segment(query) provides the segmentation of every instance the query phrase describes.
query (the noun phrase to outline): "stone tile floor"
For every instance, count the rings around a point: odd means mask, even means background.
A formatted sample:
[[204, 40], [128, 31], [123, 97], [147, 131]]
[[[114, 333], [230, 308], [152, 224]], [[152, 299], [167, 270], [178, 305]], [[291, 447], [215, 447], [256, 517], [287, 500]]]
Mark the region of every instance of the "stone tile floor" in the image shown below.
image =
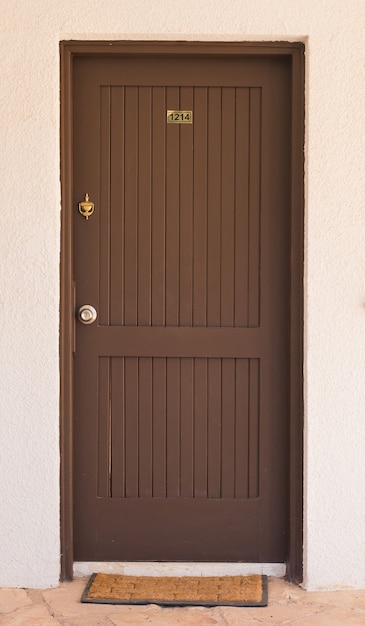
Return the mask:
[[0, 589], [0, 625], [13, 626], [136, 626], [141, 625], [172, 626], [176, 625], [189, 626], [256, 626], [262, 625], [329, 626], [346, 626], [365, 625], [365, 589], [358, 591], [307, 592], [280, 579], [270, 578], [269, 583], [269, 606], [264, 608], [239, 608], [227, 607], [205, 608], [194, 607], [186, 608], [162, 608], [155, 605], [140, 606], [89, 605], [80, 603], [80, 598], [88, 579], [76, 579], [70, 583], [62, 583], [58, 588], [42, 590]]

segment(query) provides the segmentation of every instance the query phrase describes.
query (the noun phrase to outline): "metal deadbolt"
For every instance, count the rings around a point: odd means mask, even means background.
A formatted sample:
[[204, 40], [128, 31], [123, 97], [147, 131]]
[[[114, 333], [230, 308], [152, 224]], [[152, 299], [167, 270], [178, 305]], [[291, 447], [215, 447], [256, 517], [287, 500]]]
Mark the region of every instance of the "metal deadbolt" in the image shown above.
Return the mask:
[[79, 321], [87, 325], [94, 323], [97, 318], [97, 312], [95, 308], [91, 305], [87, 304], [85, 305], [84, 305], [79, 308], [77, 313]]

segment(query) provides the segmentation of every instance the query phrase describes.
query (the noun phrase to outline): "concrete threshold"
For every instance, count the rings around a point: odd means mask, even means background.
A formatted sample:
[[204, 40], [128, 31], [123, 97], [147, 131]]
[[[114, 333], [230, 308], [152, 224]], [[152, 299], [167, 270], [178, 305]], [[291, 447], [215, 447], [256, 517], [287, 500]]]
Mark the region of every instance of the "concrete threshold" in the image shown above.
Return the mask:
[[214, 562], [210, 563], [202, 562], [198, 563], [186, 562], [74, 562], [74, 577], [83, 577], [91, 575], [93, 573], [102, 573], [119, 574], [137, 576], [214, 576], [264, 574], [269, 576], [283, 578], [286, 573], [286, 563], [220, 563]]

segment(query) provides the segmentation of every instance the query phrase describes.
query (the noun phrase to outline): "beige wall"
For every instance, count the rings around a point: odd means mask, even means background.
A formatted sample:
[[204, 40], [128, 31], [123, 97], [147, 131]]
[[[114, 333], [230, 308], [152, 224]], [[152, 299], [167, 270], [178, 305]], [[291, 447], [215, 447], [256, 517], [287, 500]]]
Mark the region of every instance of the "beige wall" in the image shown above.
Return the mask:
[[59, 133], [59, 39], [281, 40], [306, 42], [306, 165], [305, 382], [306, 463], [305, 478], [305, 573], [307, 587], [365, 586], [365, 489], [364, 485], [365, 413], [365, 238], [364, 200], [365, 115], [364, 50], [365, 5], [363, 0], [336, 1], [319, 0], [227, 0], [223, 3], [210, 0], [176, 2], [141, 0], [19, 0], [3, 4], [0, 26], [1, 89], [0, 94], [0, 247], [1, 251], [0, 280], [1, 343], [0, 356], [0, 439], [1, 443], [0, 468], [0, 585], [40, 587], [57, 584], [59, 573], [59, 367], [58, 355], [60, 198]]

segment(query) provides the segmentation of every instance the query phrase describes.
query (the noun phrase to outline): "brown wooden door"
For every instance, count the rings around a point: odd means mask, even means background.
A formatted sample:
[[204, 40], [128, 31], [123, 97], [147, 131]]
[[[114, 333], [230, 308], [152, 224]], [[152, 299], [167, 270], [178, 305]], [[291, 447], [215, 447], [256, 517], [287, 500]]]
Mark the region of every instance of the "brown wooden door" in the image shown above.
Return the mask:
[[[73, 131], [74, 141], [74, 275], [76, 286], [76, 307], [92, 303], [99, 315], [92, 326], [76, 322], [74, 425], [74, 514], [75, 560], [167, 560], [280, 562], [286, 560], [288, 523], [288, 401], [290, 177], [290, 59], [262, 57], [147, 57], [75, 58]], [[193, 124], [167, 124], [166, 110], [192, 110]], [[96, 209], [88, 221], [79, 214], [76, 207], [87, 191]]]

